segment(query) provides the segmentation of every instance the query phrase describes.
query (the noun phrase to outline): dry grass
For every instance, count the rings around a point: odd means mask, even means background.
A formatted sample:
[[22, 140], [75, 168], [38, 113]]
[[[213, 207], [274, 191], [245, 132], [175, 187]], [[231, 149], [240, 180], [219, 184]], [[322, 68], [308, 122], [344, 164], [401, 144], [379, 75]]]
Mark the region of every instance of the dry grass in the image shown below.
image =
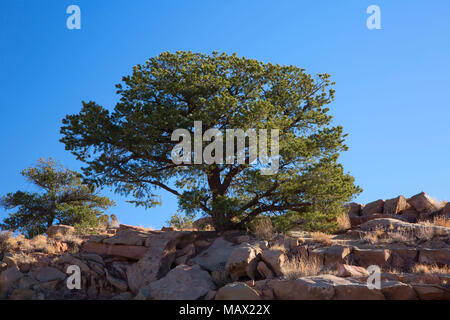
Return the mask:
[[327, 245], [331, 245], [332, 243], [331, 238], [332, 236], [328, 234], [321, 232], [312, 232], [311, 235], [313, 241]]
[[436, 274], [450, 274], [450, 266], [444, 265], [446, 266], [440, 267], [436, 265], [432, 265], [416, 264], [412, 269], [413, 273]]
[[448, 217], [441, 215], [442, 216], [438, 216], [434, 217], [433, 222], [434, 225], [439, 226], [450, 228], [450, 219]]
[[282, 243], [277, 242], [275, 243], [270, 246], [270, 250], [277, 251], [279, 251], [286, 252], [286, 248], [284, 244]]
[[297, 279], [301, 277], [310, 276], [314, 276], [320, 274], [322, 268], [322, 264], [320, 260], [316, 257], [307, 259], [303, 257], [294, 257], [286, 262], [282, 265], [281, 270], [283, 274], [285, 279], [293, 280]]
[[347, 213], [344, 212], [337, 216], [337, 222], [339, 230], [340, 231], [345, 231], [351, 228], [351, 225], [350, 218]]
[[256, 220], [252, 222], [251, 229], [257, 239], [262, 240], [269, 240], [273, 238], [275, 234], [275, 229], [271, 220], [268, 216], [263, 218], [255, 219]]
[[[53, 254], [57, 252], [56, 243], [57, 241], [53, 239], [49, 239], [43, 235], [38, 235], [31, 239], [28, 239], [21, 235], [14, 237], [12, 233], [1, 232], [0, 237], [0, 248], [6, 252], [17, 252], [19, 251], [23, 253], [40, 252], [49, 254]], [[77, 247], [81, 245], [84, 239], [74, 235], [66, 235], [61, 237], [57, 240], [66, 243], [72, 247]]]

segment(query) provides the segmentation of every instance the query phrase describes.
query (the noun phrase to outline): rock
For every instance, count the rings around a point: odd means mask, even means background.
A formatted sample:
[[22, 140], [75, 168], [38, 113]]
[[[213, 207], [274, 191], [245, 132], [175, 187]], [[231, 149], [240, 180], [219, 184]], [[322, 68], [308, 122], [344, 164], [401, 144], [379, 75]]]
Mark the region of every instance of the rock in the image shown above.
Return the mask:
[[396, 219], [382, 218], [368, 221], [360, 225], [360, 229], [364, 231], [374, 231], [382, 229], [386, 232], [397, 232], [408, 233], [412, 236], [422, 239], [426, 236], [431, 238], [435, 235], [450, 236], [450, 228], [438, 226], [429, 225], [421, 224], [416, 224], [398, 220]]
[[206, 217], [195, 220], [193, 223], [193, 227], [198, 230], [212, 229], [213, 223], [213, 221], [211, 217]]
[[276, 298], [282, 300], [331, 300], [335, 293], [333, 281], [328, 279], [329, 275], [325, 276], [321, 276], [305, 277], [294, 280], [272, 280], [269, 285], [273, 288], [273, 291]]
[[48, 292], [55, 292], [60, 288], [61, 280], [59, 279], [49, 281], [40, 283], [39, 286], [42, 289]]
[[351, 203], [345, 206], [348, 208], [348, 213], [349, 217], [354, 217], [361, 216], [364, 205], [357, 203], [351, 202], [353, 203]]
[[435, 264], [439, 266], [446, 266], [450, 265], [450, 248], [444, 248], [440, 249], [421, 249], [419, 255], [419, 263], [426, 264], [431, 264], [429, 265]]
[[242, 277], [248, 277], [253, 280], [256, 278], [256, 269], [258, 262], [259, 257], [262, 251], [259, 247], [251, 245], [247, 243], [244, 243], [239, 246], [233, 249], [228, 259], [226, 264], [225, 269], [230, 275], [233, 281], [238, 281]]
[[392, 199], [386, 200], [384, 204], [383, 214], [398, 214], [402, 211], [407, 209], [411, 207], [410, 206], [407, 202], [405, 198], [403, 196], [399, 196], [399, 197]]
[[381, 200], [379, 200], [366, 204], [362, 211], [362, 216], [370, 216], [377, 213], [383, 213], [383, 210], [385, 201], [380, 199]]
[[338, 271], [337, 276], [342, 277], [358, 277], [369, 276], [369, 272], [364, 268], [362, 267], [344, 264], [340, 264], [338, 268]]
[[205, 269], [211, 272], [217, 270], [224, 270], [229, 257], [231, 253], [234, 248], [233, 244], [227, 241], [222, 238], [217, 238], [210, 247], [192, 259], [192, 263], [193, 262], [199, 265]]
[[137, 226], [128, 225], [124, 224], [120, 224], [117, 232], [123, 230], [131, 230], [143, 232], [148, 232], [153, 230], [154, 229], [145, 228]]
[[78, 253], [77, 256], [78, 257], [82, 259], [89, 260], [89, 261], [93, 261], [102, 265], [105, 265], [104, 259], [99, 255], [98, 254], [90, 253]]
[[[176, 239], [171, 235], [163, 234], [155, 237], [147, 238], [146, 245], [147, 246], [144, 256], [136, 263], [127, 268], [127, 274], [128, 284], [132, 292], [136, 294], [142, 286], [146, 285], [151, 282], [159, 279], [166, 275], [169, 271], [171, 266], [175, 259]], [[150, 239], [153, 241], [148, 241]]]
[[[286, 249], [287, 250], [295, 251], [299, 245], [299, 240], [298, 238], [288, 237], [290, 236], [278, 235], [277, 238], [272, 241], [271, 242], [271, 247], [281, 247]], [[267, 246], [261, 246], [263, 248]]]
[[147, 232], [144, 232], [130, 229], [126, 229], [124, 230], [119, 230], [114, 236], [104, 239], [103, 242], [104, 243], [112, 245], [124, 245], [139, 246], [143, 246], [145, 242], [149, 235]]
[[260, 275], [265, 279], [272, 279], [274, 276], [273, 272], [269, 269], [269, 268], [263, 261], [259, 261], [257, 265], [257, 270]]
[[215, 300], [261, 300], [260, 294], [255, 290], [244, 283], [240, 282], [234, 282], [223, 287], [219, 289], [215, 297]]
[[188, 260], [195, 256], [196, 252], [195, 245], [192, 243], [182, 249], [176, 251], [176, 255], [175, 264], [178, 265], [182, 264], [186, 264]]
[[223, 270], [215, 270], [211, 272], [211, 276], [215, 285], [218, 287], [221, 287], [233, 281], [231, 278], [230, 274], [227, 271]]
[[441, 280], [438, 275], [432, 274], [406, 274], [402, 276], [402, 282], [420, 284], [432, 284], [439, 285], [441, 284]]
[[413, 208], [410, 208], [405, 210], [400, 213], [402, 218], [404, 218], [404, 220], [408, 222], [413, 223], [417, 222], [418, 218], [419, 218], [420, 214], [417, 210]]
[[450, 290], [436, 285], [416, 284], [412, 284], [412, 285], [418, 296], [420, 300], [450, 300]]
[[13, 300], [35, 300], [37, 297], [37, 293], [30, 289], [15, 289], [11, 294], [10, 299]]
[[47, 230], [46, 233], [48, 237], [52, 238], [56, 237], [61, 236], [71, 235], [75, 233], [75, 229], [73, 226], [61, 225], [52, 225], [54, 226], [50, 226]]
[[210, 301], [208, 300], [214, 300], [217, 293], [217, 291], [213, 290], [211, 290], [205, 295], [204, 300]]
[[168, 273], [165, 277], [157, 281], [151, 283], [140, 291], [139, 295], [143, 295], [146, 299], [165, 300], [195, 300], [206, 295], [210, 290], [214, 290], [215, 287], [209, 274], [207, 271], [203, 270], [197, 265], [191, 266], [183, 265], [179, 265]]
[[66, 277], [68, 275], [55, 268], [51, 267], [42, 267], [38, 269], [31, 272], [32, 276], [37, 280], [41, 282], [46, 282], [56, 280], [64, 280]]
[[20, 279], [23, 275], [16, 266], [13, 266], [0, 273], [0, 299], [4, 299], [7, 295], [7, 294], [11, 289], [14, 283]]
[[128, 286], [127, 282], [121, 279], [116, 278], [111, 275], [107, 270], [106, 273], [106, 277], [109, 283], [114, 287], [120, 291], [127, 291], [128, 287]]
[[261, 253], [261, 258], [274, 272], [276, 276], [282, 276], [283, 274], [283, 267], [288, 260], [287, 256], [286, 256], [285, 252], [284, 252], [280, 250], [272, 250], [268, 249], [270, 250], [263, 250], [262, 255]]
[[412, 206], [420, 213], [430, 213], [436, 211], [437, 209], [435, 205], [433, 200], [427, 195], [423, 192], [420, 193], [408, 199], [407, 202]]
[[450, 201], [449, 203], [448, 201], [442, 209], [441, 214], [446, 217], [449, 218], [450, 218]]
[[309, 252], [309, 256], [313, 258], [315, 257], [321, 261], [326, 266], [332, 267], [336, 267], [340, 264], [344, 264], [347, 257], [351, 252], [351, 248], [339, 245], [332, 245], [334, 246], [317, 248]]
[[365, 267], [372, 265], [376, 265], [381, 268], [385, 268], [390, 266], [388, 262], [390, 257], [391, 251], [387, 249], [378, 249], [372, 248], [368, 249], [354, 248], [354, 257], [359, 265]]
[[373, 214], [369, 216], [351, 217], [350, 216], [350, 221], [352, 228], [356, 227], [366, 222], [379, 219], [388, 219], [404, 221], [408, 222], [409, 217], [407, 216], [402, 215], [384, 214]]
[[88, 265], [79, 259], [71, 255], [67, 254], [61, 256], [55, 260], [55, 263], [61, 264], [76, 265], [80, 268], [81, 272], [85, 273], [89, 273], [90, 271], [90, 269]]
[[176, 249], [182, 249], [186, 246], [194, 242], [195, 240], [196, 234], [192, 232], [188, 231], [167, 231], [163, 232], [159, 231], [154, 231], [150, 233], [145, 242], [145, 247], [154, 247], [159, 245], [159, 243], [164, 244], [168, 241], [174, 241]]
[[333, 276], [329, 276], [329, 278], [333, 283], [335, 290], [335, 294], [332, 300], [385, 300], [385, 297], [380, 290], [376, 289], [369, 289], [366, 282], [360, 282], [350, 278], [341, 278]]
[[88, 253], [92, 253], [100, 255], [114, 256], [119, 257], [136, 260], [142, 259], [147, 251], [147, 248], [142, 246], [120, 245], [113, 245], [88, 241], [88, 242], [84, 243], [82, 247], [82, 251]]
[[402, 283], [398, 281], [381, 281], [381, 291], [387, 300], [417, 300], [418, 298], [416, 293], [410, 285]]
[[419, 251], [415, 248], [392, 248], [392, 249], [391, 253], [392, 257], [391, 265], [395, 268], [400, 269], [409, 268], [416, 264], [418, 260], [418, 255]]

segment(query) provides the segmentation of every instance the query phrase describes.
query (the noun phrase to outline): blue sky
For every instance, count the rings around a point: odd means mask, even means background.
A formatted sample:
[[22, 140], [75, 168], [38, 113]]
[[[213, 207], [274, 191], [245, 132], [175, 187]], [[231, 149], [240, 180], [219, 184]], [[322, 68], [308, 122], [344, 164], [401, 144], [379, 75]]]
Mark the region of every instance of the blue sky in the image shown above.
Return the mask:
[[[331, 112], [349, 135], [347, 141], [350, 150], [341, 156], [341, 161], [364, 191], [357, 200], [363, 203], [381, 198], [390, 198], [400, 194], [410, 196], [421, 191], [441, 200], [450, 200], [450, 127], [449, 82], [450, 68], [450, 2], [446, 0], [427, 1], [423, 0], [371, 1], [362, 0], [272, 1], [218, 1], [214, 0], [170, 1], [128, 1], [2, 0], [0, 4], [0, 93], [1, 99], [0, 138], [0, 195], [19, 190], [34, 190], [19, 174], [20, 170], [33, 164], [41, 157], [53, 157], [69, 168], [77, 170], [82, 166], [59, 142], [61, 121], [65, 115], [79, 112], [82, 100], [92, 100], [111, 109], [118, 99], [114, 85], [131, 72], [133, 66], [164, 51], [189, 50], [200, 52], [223, 51], [268, 62], [297, 65], [312, 73], [329, 73], [336, 82], [336, 100], [331, 106]], [[149, 210], [135, 207], [107, 189], [103, 191], [118, 203], [109, 213], [115, 213], [122, 223], [160, 228], [176, 209], [176, 198], [161, 191], [163, 205]], [[68, 30], [66, 26], [66, 7], [76, 3], [81, 9], [81, 30]], [[377, 4], [381, 10], [381, 30], [369, 30], [366, 26], [367, 6]], [[0, 219], [7, 213], [0, 210]]]

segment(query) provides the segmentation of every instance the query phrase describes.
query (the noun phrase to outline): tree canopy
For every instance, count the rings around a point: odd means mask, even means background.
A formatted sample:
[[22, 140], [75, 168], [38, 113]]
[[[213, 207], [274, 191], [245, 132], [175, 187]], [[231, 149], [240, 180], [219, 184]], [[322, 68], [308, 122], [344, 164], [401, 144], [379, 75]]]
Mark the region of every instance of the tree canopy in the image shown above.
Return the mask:
[[[84, 102], [80, 113], [66, 116], [61, 129], [63, 143], [77, 158], [85, 163], [84, 173], [90, 183], [113, 186], [117, 192], [132, 196], [135, 204], [151, 207], [159, 203], [157, 189], [163, 189], [177, 196], [180, 209], [190, 215], [198, 213], [211, 216], [217, 230], [241, 227], [259, 215], [309, 217], [317, 213], [330, 222], [338, 209], [362, 189], [354, 185], [354, 178], [344, 171], [338, 160], [339, 153], [348, 149], [344, 143], [345, 135], [341, 126], [333, 126], [327, 105], [335, 98], [329, 74], [310, 75], [299, 67], [273, 64], [222, 53], [205, 54], [188, 52], [166, 52], [134, 67], [132, 75], [123, 77], [123, 83], [116, 85], [120, 100], [111, 111], [93, 101]], [[181, 128], [194, 135], [194, 121], [201, 121], [203, 130], [214, 128], [222, 132], [227, 129], [279, 129], [278, 171], [270, 176], [261, 173], [261, 162], [254, 163], [175, 163], [171, 153], [178, 142], [171, 139], [174, 131]], [[250, 147], [246, 145], [245, 152], [247, 161]], [[202, 148], [208, 145], [204, 140]]]
[[0, 223], [1, 229], [23, 232], [28, 238], [43, 233], [54, 224], [62, 224], [74, 226], [81, 229], [96, 227], [100, 221], [104, 210], [115, 204], [106, 197], [98, 195], [93, 185], [82, 184], [82, 177], [79, 173], [64, 168], [51, 158], [48, 160], [40, 159], [36, 166], [25, 169], [21, 173], [24, 177], [43, 191], [34, 193], [21, 191], [10, 193], [1, 198], [0, 205], [8, 210], [17, 209]]

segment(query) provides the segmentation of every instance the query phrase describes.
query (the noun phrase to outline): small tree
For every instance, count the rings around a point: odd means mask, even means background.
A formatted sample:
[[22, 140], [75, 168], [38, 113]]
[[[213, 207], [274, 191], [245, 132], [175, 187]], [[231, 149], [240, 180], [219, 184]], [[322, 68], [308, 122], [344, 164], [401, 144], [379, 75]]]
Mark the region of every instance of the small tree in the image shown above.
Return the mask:
[[98, 224], [103, 211], [115, 203], [106, 197], [99, 196], [92, 185], [82, 184], [82, 178], [79, 173], [64, 168], [51, 158], [48, 160], [40, 159], [37, 165], [24, 170], [21, 173], [25, 178], [44, 192], [34, 193], [19, 191], [11, 193], [1, 198], [0, 205], [8, 210], [16, 209], [15, 213], [10, 213], [8, 217], [4, 219], [0, 226], [4, 230], [20, 231], [30, 238], [36, 235], [44, 233], [52, 224], [59, 224], [72, 225], [79, 229], [95, 228]]
[[[83, 102], [81, 113], [65, 117], [61, 131], [66, 148], [88, 165], [83, 170], [88, 179], [96, 184], [114, 186], [119, 193], [134, 195], [136, 204], [150, 207], [159, 203], [155, 189], [163, 189], [179, 197], [179, 208], [189, 215], [199, 213], [211, 216], [216, 230], [241, 228], [260, 215], [283, 215], [293, 211], [299, 216], [308, 216], [316, 211], [325, 214], [331, 222], [339, 208], [362, 190], [354, 184], [353, 177], [345, 173], [342, 166], [337, 162], [339, 153], [346, 150], [342, 126], [332, 126], [328, 108], [324, 107], [334, 99], [334, 92], [329, 74], [319, 74], [315, 78], [296, 66], [283, 66], [217, 53], [210, 55], [189, 52], [165, 53], [134, 67], [133, 74], [123, 78], [124, 84], [116, 85], [121, 98], [112, 112], [94, 102]], [[250, 166], [248, 145], [237, 150], [245, 153], [245, 163], [190, 163], [174, 161], [172, 152], [179, 141], [172, 141], [172, 135], [176, 129], [186, 129], [192, 137], [196, 131], [194, 122], [201, 122], [203, 133], [208, 129], [216, 129], [220, 131], [240, 129], [244, 132], [255, 129], [261, 142], [261, 130], [279, 129], [279, 168], [276, 174], [265, 175], [260, 171], [262, 162]], [[204, 140], [200, 149], [206, 150]]]
[[172, 215], [170, 219], [166, 223], [171, 227], [173, 227], [179, 230], [188, 229], [194, 228], [193, 227], [194, 217], [187, 215], [183, 215], [178, 213], [173, 215]]

